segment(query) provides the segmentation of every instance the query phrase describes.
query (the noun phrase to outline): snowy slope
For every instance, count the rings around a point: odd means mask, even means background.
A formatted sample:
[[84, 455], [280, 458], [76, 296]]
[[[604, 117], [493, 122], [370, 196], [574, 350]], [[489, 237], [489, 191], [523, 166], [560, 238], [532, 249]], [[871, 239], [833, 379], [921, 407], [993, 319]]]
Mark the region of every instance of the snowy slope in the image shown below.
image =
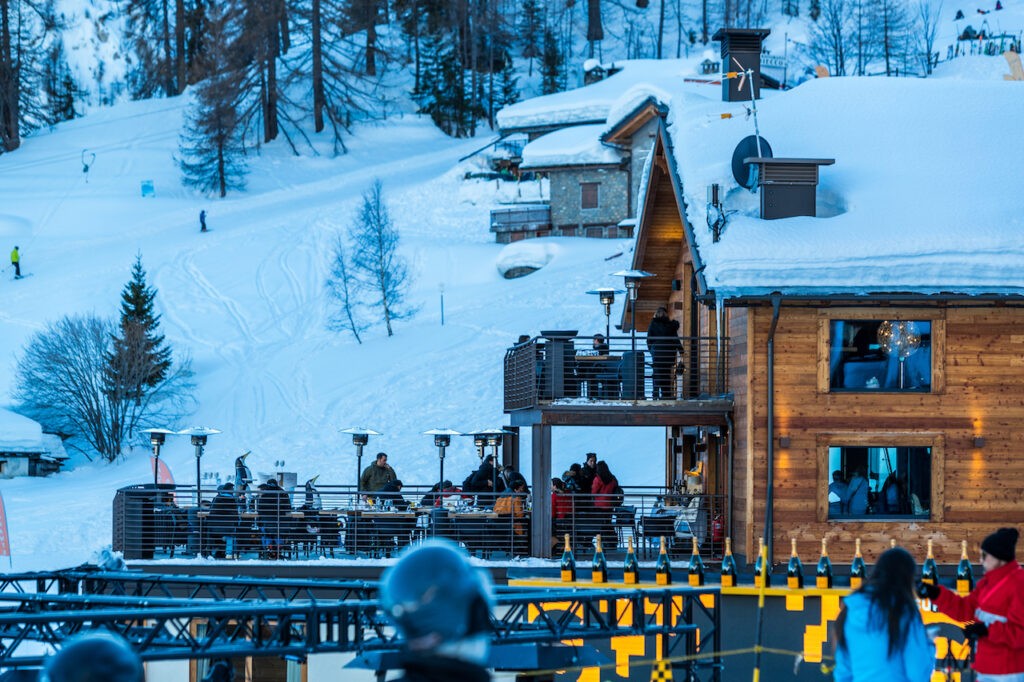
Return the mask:
[[[23, 269], [34, 276], [14, 282], [8, 269], [0, 280], [0, 406], [10, 401], [17, 355], [31, 334], [62, 315], [89, 311], [114, 315], [134, 257], [140, 252], [157, 297], [164, 332], [177, 351], [192, 355], [200, 408], [187, 424], [207, 424], [224, 432], [209, 439], [203, 470], [229, 474], [234, 457], [250, 448], [253, 471], [272, 471], [280, 458], [302, 479], [320, 473], [322, 483], [348, 483], [355, 477], [354, 447], [337, 429], [361, 424], [385, 433], [370, 442], [369, 451], [387, 450], [399, 475], [409, 483], [428, 482], [437, 470], [436, 448], [422, 431], [442, 425], [465, 431], [503, 424], [501, 363], [505, 348], [522, 333], [536, 334], [540, 328], [579, 328], [585, 334], [604, 327], [603, 309], [585, 290], [616, 283], [610, 276], [628, 256], [605, 263], [604, 257], [631, 248], [626, 242], [564, 239], [544, 240], [545, 268], [523, 279], [503, 280], [497, 266], [505, 251], [487, 230], [489, 206], [517, 189], [485, 181], [465, 181], [456, 160], [481, 144], [479, 140], [450, 140], [421, 118], [406, 117], [358, 130], [347, 157], [296, 158], [281, 145], [270, 145], [253, 163], [248, 192], [219, 201], [203, 200], [181, 187], [172, 161], [183, 104], [180, 99], [130, 103], [102, 111], [27, 140], [19, 153], [0, 156], [0, 246], [21, 246]], [[83, 561], [110, 539], [111, 500], [117, 487], [149, 480], [147, 448], [142, 444], [128, 459], [113, 465], [91, 464], [76, 456], [77, 469], [45, 479], [0, 481], [8, 513], [15, 569], [51, 567]], [[323, 288], [330, 242], [348, 223], [362, 193], [374, 177], [380, 177], [415, 277], [411, 300], [420, 311], [410, 320], [398, 322], [390, 340], [379, 326], [367, 333], [364, 344], [326, 330], [327, 304]], [[563, 469], [591, 448], [608, 457], [624, 483], [657, 482], [661, 477], [661, 431], [565, 429], [555, 433], [556, 468]], [[186, 438], [176, 438], [163, 449], [178, 483], [194, 483], [194, 453]], [[446, 474], [461, 479], [478, 462], [470, 438], [457, 438], [447, 453]], [[79, 160], [85, 148], [97, 154], [86, 179]], [[210, 233], [198, 233], [198, 211], [206, 208]], [[157, 196], [142, 198], [140, 181], [153, 180]], [[638, 452], [648, 457], [651, 467], [626, 466]], [[527, 200], [539, 190], [529, 183], [517, 190]], [[445, 326], [440, 325], [440, 287], [444, 286]]]

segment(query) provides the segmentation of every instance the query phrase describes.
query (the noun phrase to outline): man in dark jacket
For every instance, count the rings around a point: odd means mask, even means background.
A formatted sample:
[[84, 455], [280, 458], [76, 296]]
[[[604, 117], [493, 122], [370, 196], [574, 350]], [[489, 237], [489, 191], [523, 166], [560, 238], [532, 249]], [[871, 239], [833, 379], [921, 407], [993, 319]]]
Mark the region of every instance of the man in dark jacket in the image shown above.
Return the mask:
[[233, 484], [225, 483], [218, 488], [218, 492], [211, 505], [208, 520], [214, 558], [223, 558], [234, 553], [235, 536], [238, 530], [239, 522], [238, 506], [234, 497]]
[[677, 354], [682, 348], [678, 337], [679, 329], [679, 322], [669, 318], [665, 307], [659, 307], [647, 330], [647, 345], [652, 357], [653, 379], [653, 399], [671, 399], [675, 397], [672, 388], [672, 370], [675, 364]]
[[276, 479], [272, 478], [259, 486], [260, 492], [257, 501], [257, 512], [261, 529], [264, 548], [267, 557], [273, 559], [279, 558], [287, 533], [286, 524], [288, 520], [287, 515], [291, 510], [290, 501], [288, 495], [281, 487]]

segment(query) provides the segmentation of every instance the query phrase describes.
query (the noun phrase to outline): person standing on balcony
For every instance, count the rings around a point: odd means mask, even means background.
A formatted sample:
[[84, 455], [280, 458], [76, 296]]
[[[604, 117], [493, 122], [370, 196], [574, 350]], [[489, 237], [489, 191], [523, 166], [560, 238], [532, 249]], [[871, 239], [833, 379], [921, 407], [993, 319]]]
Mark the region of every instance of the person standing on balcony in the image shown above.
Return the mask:
[[683, 349], [678, 337], [679, 329], [679, 322], [669, 318], [666, 307], [662, 306], [658, 308], [647, 330], [647, 345], [652, 357], [653, 379], [653, 399], [671, 399], [675, 397], [672, 390], [672, 370], [675, 365], [678, 352]]
[[379, 451], [374, 462], [366, 467], [362, 473], [359, 483], [360, 491], [365, 493], [370, 492], [377, 492], [390, 482], [397, 480], [397, 476], [393, 468], [388, 465], [388, 454]]
[[620, 493], [619, 481], [611, 472], [606, 462], [602, 460], [596, 463], [596, 475], [593, 481], [592, 488], [594, 510], [593, 514], [595, 531], [605, 538], [605, 546], [613, 549], [615, 537], [614, 528], [612, 522], [612, 516], [614, 509], [621, 501], [617, 499]]

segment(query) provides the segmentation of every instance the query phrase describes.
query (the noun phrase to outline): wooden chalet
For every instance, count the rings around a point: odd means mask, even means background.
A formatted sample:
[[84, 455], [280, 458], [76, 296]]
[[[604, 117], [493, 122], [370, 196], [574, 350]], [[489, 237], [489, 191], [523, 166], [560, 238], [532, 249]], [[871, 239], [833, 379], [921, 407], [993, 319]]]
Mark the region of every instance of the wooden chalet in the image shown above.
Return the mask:
[[[656, 308], [665, 305], [685, 336], [717, 340], [694, 366], [697, 372], [725, 372], [725, 380], [711, 402], [699, 391], [663, 406], [644, 403], [593, 408], [545, 404], [518, 410], [506, 391], [506, 409], [517, 426], [533, 425], [534, 484], [542, 486], [549, 473], [550, 426], [565, 423], [665, 424], [666, 429], [666, 486], [671, 486], [681, 467], [706, 466], [707, 489], [727, 496], [726, 530], [738, 555], [753, 562], [759, 537], [767, 534], [772, 562], [784, 562], [793, 537], [803, 558], [816, 557], [824, 537], [835, 560], [847, 562], [859, 537], [869, 562], [895, 540], [921, 560], [931, 539], [940, 563], [956, 563], [964, 539], [975, 562], [979, 541], [997, 526], [1024, 524], [1024, 470], [1018, 452], [1024, 428], [1024, 253], [1012, 201], [994, 200], [970, 217], [954, 208], [976, 188], [998, 181], [1000, 166], [1024, 151], [1019, 139], [995, 153], [1000, 158], [965, 162], [961, 156], [922, 150], [923, 139], [898, 131], [924, 109], [961, 96], [921, 83], [879, 81], [807, 84], [765, 103], [776, 150], [797, 149], [802, 158], [776, 160], [786, 164], [818, 167], [834, 160], [806, 158], [812, 153], [835, 155], [835, 169], [823, 169], [816, 216], [766, 220], [757, 215], [756, 199], [735, 184], [720, 188], [723, 202], [740, 214], [711, 228], [720, 207], [704, 203], [708, 184], [722, 182], [721, 173], [699, 156], [719, 153], [727, 159], [743, 130], [707, 131], [715, 105], [708, 102], [664, 103], [681, 109], [668, 116], [658, 106], [639, 109], [616, 127], [622, 131], [654, 122], [657, 134], [638, 200], [638, 232], [632, 268], [656, 274], [641, 284], [634, 309], [622, 307], [622, 329], [645, 329]], [[852, 135], [883, 120], [859, 110], [836, 114], [853, 91], [864, 97], [864, 89], [904, 110], [880, 143]], [[932, 183], [909, 182], [905, 204], [892, 201], [889, 168], [912, 167], [919, 153], [932, 165]], [[947, 124], [961, 130], [984, 130], [993, 103], [970, 107]], [[997, 85], [971, 85], [971, 96], [1008, 97]], [[808, 150], [805, 132], [820, 125], [819, 142], [831, 148]], [[859, 205], [851, 209], [838, 200], [846, 190], [859, 192]], [[839, 120], [822, 122], [814, 107], [834, 112]], [[762, 179], [757, 192], [786, 191]], [[971, 229], [983, 231], [976, 246], [970, 240]]]

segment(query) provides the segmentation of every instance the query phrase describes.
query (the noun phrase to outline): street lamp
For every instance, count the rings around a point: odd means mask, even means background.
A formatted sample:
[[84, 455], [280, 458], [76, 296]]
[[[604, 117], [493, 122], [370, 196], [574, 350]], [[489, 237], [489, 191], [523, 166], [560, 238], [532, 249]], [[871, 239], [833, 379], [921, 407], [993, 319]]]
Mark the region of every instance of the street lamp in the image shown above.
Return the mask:
[[356, 489], [357, 495], [360, 491], [359, 486], [360, 477], [362, 472], [361, 461], [363, 453], [363, 448], [368, 442], [370, 435], [378, 436], [383, 434], [374, 430], [363, 427], [352, 427], [340, 430], [341, 433], [352, 434], [352, 443], [356, 446], [357, 454], [357, 464]]
[[154, 490], [158, 484], [158, 474], [160, 451], [162, 445], [165, 441], [166, 435], [176, 433], [168, 429], [158, 428], [143, 429], [142, 432], [149, 435], [151, 445], [153, 449], [154, 461], [153, 467], [154, 483]]
[[609, 287], [600, 287], [586, 292], [589, 294], [598, 295], [600, 303], [604, 306], [606, 321], [606, 332], [605, 336], [606, 340], [610, 337], [610, 317], [611, 307], [614, 303], [616, 294], [624, 293], [625, 291]]
[[638, 294], [638, 289], [642, 281], [647, 278], [655, 277], [654, 274], [641, 270], [624, 270], [613, 273], [613, 276], [620, 276], [624, 278], [629, 300], [629, 304], [631, 313], [631, 349], [635, 354], [636, 348], [635, 311]]
[[439, 448], [439, 456], [440, 468], [438, 492], [442, 493], [444, 489], [444, 468], [445, 450], [450, 444], [452, 436], [464, 435], [459, 432], [445, 428], [440, 429], [433, 429], [423, 432], [424, 435], [430, 435], [434, 436], [434, 445]]
[[201, 504], [201, 458], [209, 435], [221, 433], [221, 431], [210, 427], [192, 427], [178, 432], [179, 435], [187, 435], [191, 436], [191, 444], [195, 447], [196, 467], [196, 508], [199, 509]]

